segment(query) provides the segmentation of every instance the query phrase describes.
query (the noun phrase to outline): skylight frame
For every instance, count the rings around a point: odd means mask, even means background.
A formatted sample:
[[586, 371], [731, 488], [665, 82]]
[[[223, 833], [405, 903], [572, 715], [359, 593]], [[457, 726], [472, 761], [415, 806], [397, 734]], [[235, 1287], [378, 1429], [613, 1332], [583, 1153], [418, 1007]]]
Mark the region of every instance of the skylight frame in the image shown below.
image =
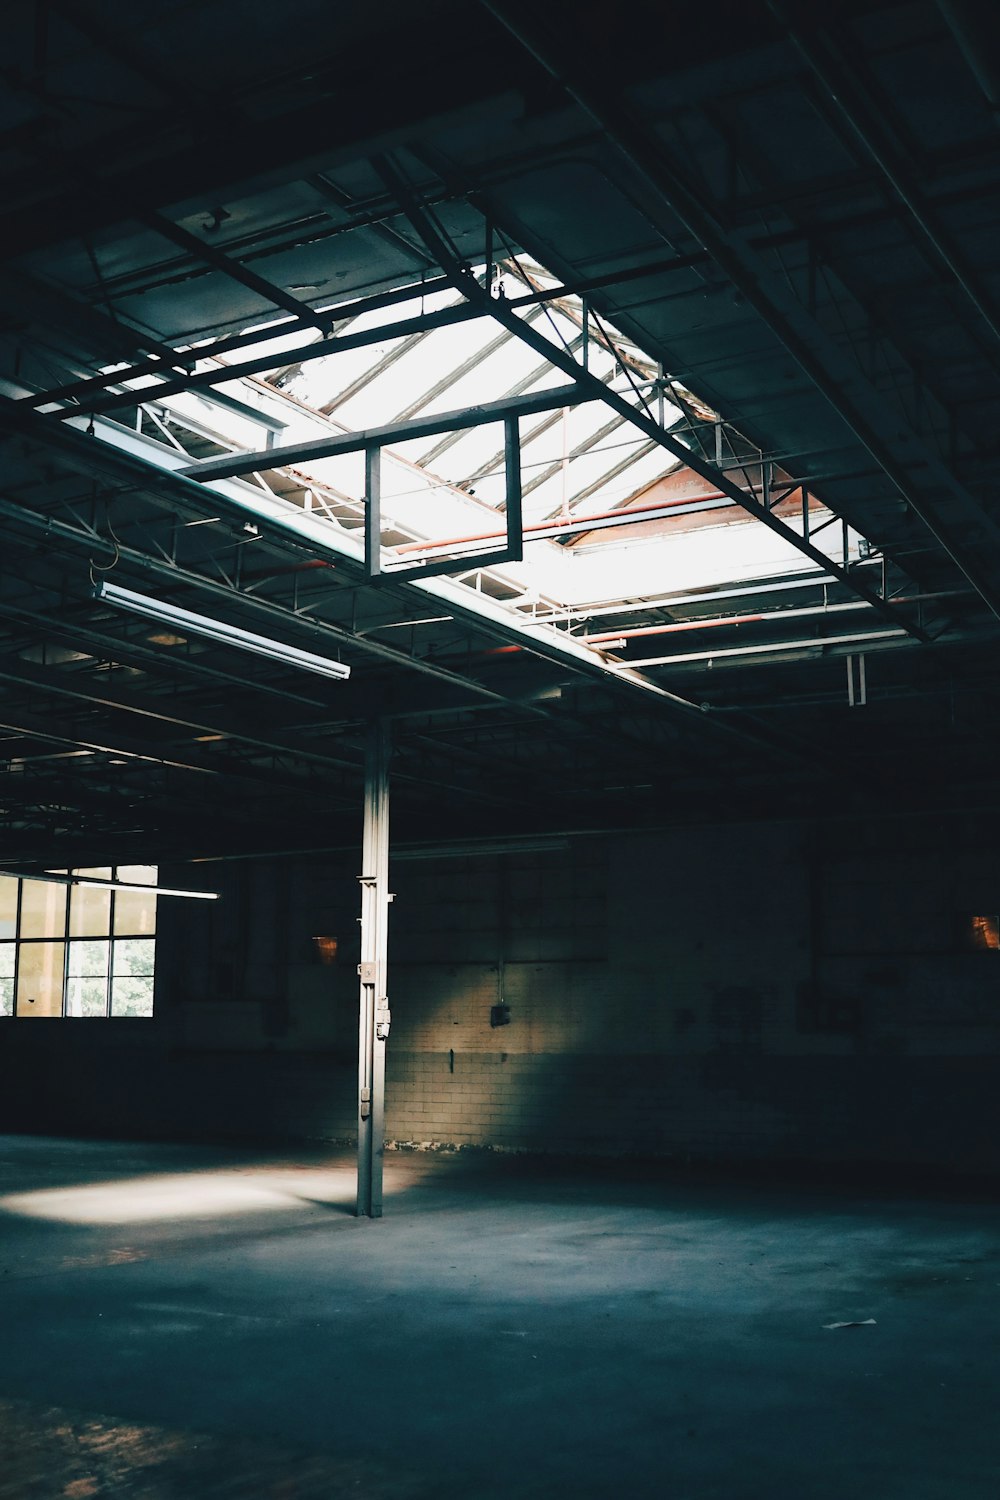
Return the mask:
[[[329, 351], [310, 346], [309, 375], [331, 368], [344, 372], [343, 360], [360, 351], [352, 336], [364, 339], [364, 368], [321, 401], [334, 413], [327, 416], [295, 395], [295, 363], [279, 365], [281, 380], [292, 380], [292, 390], [282, 390], [235, 364], [226, 391], [257, 393], [261, 407], [290, 401], [302, 415], [275, 452], [242, 450], [239, 471], [254, 475], [250, 484], [267, 493], [280, 473], [279, 492], [325, 488], [337, 497], [334, 513], [321, 499], [317, 510], [341, 531], [371, 514], [371, 476], [400, 470], [413, 477], [378, 507], [391, 535], [385, 546], [369, 525], [365, 572], [369, 580], [392, 574], [414, 582], [433, 573], [451, 573], [476, 606], [487, 573], [512, 595], [506, 606], [508, 619], [524, 622], [524, 601], [544, 597], [557, 608], [578, 609], [585, 603], [595, 553], [618, 578], [622, 596], [633, 593], [632, 564], [664, 553], [666, 543], [704, 559], [707, 537], [684, 529], [664, 531], [663, 522], [692, 510], [720, 510], [717, 523], [706, 520], [716, 542], [726, 537], [731, 561], [706, 573], [699, 564], [698, 585], [773, 578], [803, 565], [799, 554], [805, 550], [818, 574], [829, 564], [843, 582], [859, 558], [857, 533], [845, 534], [844, 554], [824, 536], [822, 548], [790, 524], [754, 526], [764, 508], [749, 476], [746, 505], [739, 500], [721, 466], [718, 481], [728, 499], [692, 497], [639, 507], [633, 503], [686, 464], [680, 449], [690, 448], [694, 484], [705, 484], [706, 445], [683, 434], [701, 422], [721, 432], [726, 423], [687, 392], [674, 402], [672, 384], [644, 352], [566, 291], [538, 314], [536, 298], [559, 284], [541, 269], [514, 262], [521, 284], [533, 289], [486, 313], [482, 307], [486, 278], [480, 273], [475, 285], [436, 289], [433, 301], [413, 285], [393, 299], [391, 315], [381, 307], [344, 320]], [[497, 450], [488, 441], [445, 430], [429, 442], [387, 436], [376, 465], [369, 442], [365, 441], [367, 486], [344, 485], [340, 494], [331, 482], [338, 460], [320, 456], [350, 424], [346, 394], [383, 384], [387, 370], [395, 381], [422, 362], [436, 338], [446, 339], [453, 356], [397, 410], [429, 413], [460, 394], [473, 395], [466, 382], [482, 375], [470, 353], [456, 363], [454, 348], [523, 354], [523, 373], [508, 392], [544, 392], [579, 370], [571, 415], [552, 412], [523, 423], [517, 433], [524, 470], [549, 471], [542, 484], [522, 483], [515, 503], [528, 530], [516, 538], [514, 519], [503, 514], [509, 500], [506, 477], [501, 486]], [[473, 552], [464, 542], [448, 555], [449, 540], [492, 538], [488, 517], [502, 524], [504, 546]], [[179, 470], [208, 484], [226, 473], [226, 460], [209, 460]], [[335, 435], [314, 445], [314, 456], [298, 458], [303, 445], [294, 440], [318, 424]], [[573, 535], [612, 528], [625, 533], [570, 550], [561, 545]], [[863, 587], [847, 585], [884, 615], [885, 602]], [[560, 343], [539, 336], [534, 321], [554, 326]], [[419, 304], [434, 321], [430, 331], [411, 311]], [[403, 550], [428, 554], [419, 564], [402, 560]], [[766, 460], [749, 450], [746, 463], [762, 470]], [[355, 448], [368, 434], [349, 431], [345, 435]], [[740, 452], [744, 441], [729, 428], [728, 440]], [[338, 335], [349, 323], [352, 333], [344, 350]], [[604, 666], [625, 669], [604, 653], [599, 658]], [[428, 507], [420, 514], [420, 481]], [[587, 441], [604, 427], [610, 430], [592, 444]], [[601, 597], [615, 597], [602, 579]], [[159, 391], [158, 407], [170, 404]], [[744, 539], [753, 544], [745, 557]], [[376, 337], [384, 325], [387, 340]]]

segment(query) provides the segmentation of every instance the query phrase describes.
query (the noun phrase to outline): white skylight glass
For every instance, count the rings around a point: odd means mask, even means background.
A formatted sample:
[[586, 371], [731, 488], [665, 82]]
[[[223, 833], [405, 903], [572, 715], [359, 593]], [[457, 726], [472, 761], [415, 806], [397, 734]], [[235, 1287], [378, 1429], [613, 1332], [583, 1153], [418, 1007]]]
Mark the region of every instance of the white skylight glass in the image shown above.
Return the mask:
[[[721, 507], [694, 473], [685, 485], [681, 460], [603, 402], [595, 400], [520, 417], [525, 560], [488, 567], [509, 602], [484, 601], [479, 570], [419, 585], [442, 597], [460, 591], [478, 609], [500, 610], [510, 619], [624, 600], [821, 570], [735, 506]], [[564, 388], [571, 378], [489, 316], [403, 337], [384, 337], [365, 347], [338, 352], [337, 340], [461, 304], [453, 290], [423, 296], [416, 287], [412, 298], [338, 323], [328, 354], [299, 363], [293, 355], [311, 341], [276, 322], [274, 339], [253, 348], [253, 358], [273, 352], [276, 367], [266, 376], [242, 377], [233, 355], [233, 379], [220, 387], [279, 426], [273, 441], [278, 448]], [[469, 429], [395, 438], [382, 452], [383, 567], [501, 550], [506, 546], [504, 436], [502, 420]], [[357, 555], [364, 519], [365, 465], [363, 453], [296, 462], [284, 476], [260, 470], [279, 497], [239, 480], [241, 503], [271, 515], [277, 505], [303, 530]], [[589, 324], [587, 370], [637, 410], [650, 411], [683, 440], [691, 401], [675, 405], [651, 358], [608, 324]], [[204, 397], [190, 393], [164, 399], [162, 408], [236, 452], [264, 448], [263, 426]], [[568, 295], [557, 305], [521, 307], [517, 314], [557, 350], [580, 361], [584, 305]], [[527, 281], [508, 266], [503, 277], [508, 302], [555, 282], [542, 267], [526, 266]], [[842, 529], [833, 526], [817, 534], [818, 550], [841, 557]], [[714, 412], [695, 402], [705, 442], [715, 442]], [[606, 520], [638, 511], [625, 525], [603, 529]], [[848, 560], [857, 560], [857, 537], [849, 532]], [[794, 512], [785, 524], [802, 526]], [[601, 525], [588, 532], [588, 517]]]

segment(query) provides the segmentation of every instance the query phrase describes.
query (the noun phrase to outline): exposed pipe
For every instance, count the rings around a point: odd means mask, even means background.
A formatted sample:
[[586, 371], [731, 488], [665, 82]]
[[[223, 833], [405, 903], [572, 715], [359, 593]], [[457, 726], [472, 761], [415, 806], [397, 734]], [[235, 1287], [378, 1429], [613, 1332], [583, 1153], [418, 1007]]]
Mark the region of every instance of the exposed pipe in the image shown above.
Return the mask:
[[[713, 508], [736, 508], [735, 503], [727, 496], [717, 491], [709, 491], [622, 510], [607, 510], [577, 519], [557, 517], [523, 526], [523, 534], [543, 532], [563, 534], [602, 529], [597, 523], [611, 520], [616, 525], [633, 518], [650, 519], [683, 506], [705, 501]], [[442, 549], [506, 538], [506, 529], [407, 543], [394, 549], [396, 555]]]
[[895, 629], [880, 630], [825, 637], [815, 637], [761, 645], [728, 648], [697, 653], [683, 653], [628, 662], [622, 664], [631, 667], [645, 667], [680, 664], [744, 656], [771, 654], [795, 650], [809, 650], [836, 645], [861, 643], [905, 637], [908, 633], [900, 627]]
[[[97, 441], [64, 424], [56, 425], [0, 395], [0, 430], [11, 430], [61, 455], [71, 468], [92, 476], [99, 474], [152, 493], [174, 510], [200, 517], [206, 504], [206, 489], [174, 470], [159, 467], [119, 443], [134, 443], [132, 436], [118, 430], [113, 441]], [[475, 607], [460, 598], [458, 588], [432, 579], [415, 581], [422, 592], [447, 601], [454, 614], [495, 638], [521, 637], [526, 651], [607, 684], [626, 685], [701, 720], [706, 709], [621, 665], [612, 672], [601, 656], [562, 632], [552, 632], [550, 640], [533, 633], [531, 621], [502, 618], [487, 597]], [[485, 700], [510, 706], [510, 700], [473, 679], [442, 670], [424, 657], [412, 656], [330, 622], [296, 616], [296, 625], [321, 638], [340, 638], [397, 665], [444, 680]], [[270, 543], [283, 542], [344, 562], [352, 554], [315, 535], [305, 536], [288, 517], [262, 512], [216, 487], [210, 493], [213, 508], [245, 521], [248, 512], [265, 521]], [[25, 526], [47, 539], [58, 536], [92, 556], [95, 538], [50, 517], [0, 499], [0, 515], [6, 515], [13, 526]], [[233, 602], [230, 587], [201, 575], [185, 575], [173, 564], [137, 551], [130, 554], [142, 571], [169, 579], [172, 584], [188, 581], [209, 595]], [[287, 620], [287, 610], [246, 592], [239, 596], [255, 609]], [[761, 737], [752, 730], [726, 728], [726, 734], [758, 744]], [[118, 555], [127, 561], [130, 549], [121, 547]], [[536, 705], [531, 711], [542, 716], [545, 711]], [[355, 567], [361, 559], [353, 554]]]
[[[624, 417], [657, 444], [683, 461], [692, 471], [710, 483], [715, 482], [725, 494], [823, 570], [832, 572], [853, 592], [867, 599], [877, 611], [885, 611], [882, 599], [789, 526], [771, 510], [728, 479], [715, 465], [693, 453], [671, 431], [661, 429], [654, 420], [612, 389], [608, 388], [536, 330], [525, 326], [504, 303], [483, 293], [432, 223], [428, 221], [408, 185], [382, 157], [373, 164], [395, 193], [407, 217], [466, 294], [479, 305], [487, 304], [495, 319], [517, 332], [521, 339], [546, 357], [551, 364], [574, 379], [581, 390], [588, 391]], [[1000, 602], [991, 603], [988, 588], [971, 580], [1000, 620]], [[927, 635], [917, 623], [906, 625], [909, 633], [926, 644]], [[498, 15], [494, 0], [482, 0]]]
[[592, 645], [633, 639], [643, 637], [754, 623], [785, 620], [818, 616], [838, 612], [865, 610], [871, 607], [862, 601], [853, 601], [844, 603], [750, 613], [698, 620], [694, 619], [582, 636], [581, 639]]
[[574, 609], [560, 610], [538, 617], [538, 623], [573, 623], [605, 615], [659, 608], [671, 608], [692, 603], [714, 602], [753, 595], [795, 591], [837, 582], [832, 574], [816, 573], [810, 576], [786, 579], [779, 582], [765, 582], [732, 588], [676, 595], [666, 595], [648, 599], [632, 599], [592, 605], [582, 605]]
[[[581, 636], [580, 639], [591, 645], [665, 634], [754, 623], [780, 621], [867, 609], [871, 607], [861, 600], [786, 609], [781, 609], [702, 619], [692, 619]], [[890, 605], [913, 604], [959, 595], [967, 596], [968, 591], [961, 590], [906, 596], [896, 596], [887, 601]]]

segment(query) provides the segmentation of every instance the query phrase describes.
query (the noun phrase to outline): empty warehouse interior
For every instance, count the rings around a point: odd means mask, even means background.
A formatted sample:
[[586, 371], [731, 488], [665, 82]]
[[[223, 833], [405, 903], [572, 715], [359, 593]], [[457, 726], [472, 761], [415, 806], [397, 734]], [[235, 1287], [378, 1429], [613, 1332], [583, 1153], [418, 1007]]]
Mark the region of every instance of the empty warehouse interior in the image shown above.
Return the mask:
[[243, 0], [33, 0], [4, 14], [0, 111], [0, 1497], [284, 1500], [595, 1497], [992, 1500], [996, 1493], [997, 1065], [1000, 1052], [1000, 508], [1000, 21], [978, 0], [726, 0], [714, 7], [433, 0], [421, 8]]

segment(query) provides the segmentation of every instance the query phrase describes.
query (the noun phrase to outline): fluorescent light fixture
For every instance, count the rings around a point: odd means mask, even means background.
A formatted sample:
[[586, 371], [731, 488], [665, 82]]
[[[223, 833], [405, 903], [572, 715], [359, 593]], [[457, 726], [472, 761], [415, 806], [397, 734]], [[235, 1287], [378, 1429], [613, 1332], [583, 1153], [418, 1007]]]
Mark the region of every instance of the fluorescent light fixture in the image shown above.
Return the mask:
[[151, 894], [156, 896], [175, 897], [205, 900], [219, 900], [219, 892], [169, 888], [160, 886], [109, 880], [93, 877], [44, 873], [39, 874], [10, 870], [0, 870], [0, 877], [24, 880], [31, 880], [68, 886], [84, 886], [100, 889]]
[[94, 597], [102, 602], [111, 604], [157, 622], [175, 627], [181, 632], [188, 632], [274, 660], [286, 665], [338, 680], [348, 679], [351, 671], [349, 666], [273, 639], [179, 607], [103, 580], [95, 586]]
[[72, 885], [94, 887], [117, 891], [150, 893], [157, 896], [186, 898], [204, 900], [218, 900], [220, 893], [216, 892], [143, 885], [118, 881], [109, 881], [85, 877], [67, 877], [67, 883]]

